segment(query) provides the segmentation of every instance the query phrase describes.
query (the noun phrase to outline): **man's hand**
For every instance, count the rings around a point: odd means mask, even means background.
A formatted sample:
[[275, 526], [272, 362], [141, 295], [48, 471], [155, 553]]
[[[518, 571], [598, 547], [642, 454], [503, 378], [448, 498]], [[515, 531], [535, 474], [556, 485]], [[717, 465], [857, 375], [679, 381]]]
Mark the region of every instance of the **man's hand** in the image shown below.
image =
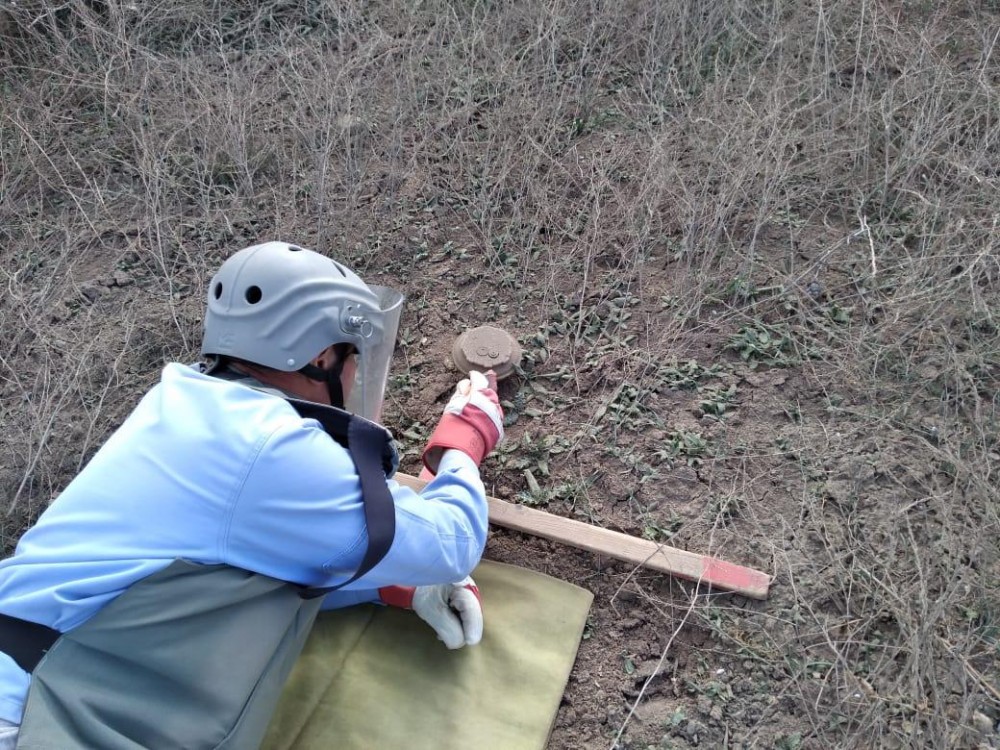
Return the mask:
[[389, 605], [412, 610], [435, 630], [439, 639], [450, 649], [458, 649], [465, 645], [476, 645], [481, 639], [483, 631], [483, 614], [478, 588], [470, 576], [457, 583], [414, 587], [390, 586], [378, 590], [383, 602]]
[[474, 370], [469, 373], [469, 377], [459, 382], [452, 397], [446, 406], [442, 418], [432, 434], [422, 456], [426, 468], [435, 475], [443, 452], [448, 449], [458, 449], [470, 456], [478, 466], [503, 438], [503, 414], [496, 392], [496, 376], [491, 370], [485, 374]]

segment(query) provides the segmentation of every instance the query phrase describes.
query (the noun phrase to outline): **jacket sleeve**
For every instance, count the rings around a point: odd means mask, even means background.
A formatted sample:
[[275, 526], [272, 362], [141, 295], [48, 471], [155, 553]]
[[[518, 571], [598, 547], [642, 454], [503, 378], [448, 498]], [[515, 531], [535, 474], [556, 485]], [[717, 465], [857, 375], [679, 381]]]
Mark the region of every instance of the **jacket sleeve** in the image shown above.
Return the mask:
[[366, 603], [380, 603], [380, 597], [377, 589], [355, 590], [350, 590], [346, 591], [342, 589], [327, 594], [324, 598], [321, 607], [321, 611], [327, 611], [344, 608]]
[[[310, 420], [289, 419], [261, 442], [237, 491], [230, 515], [220, 540], [220, 560], [285, 580], [313, 586], [332, 586], [346, 580], [355, 572], [368, 545], [360, 483], [349, 454]], [[396, 534], [388, 555], [371, 571], [342, 591], [373, 591], [385, 585], [422, 585], [457, 581], [469, 574], [479, 561], [485, 545], [488, 523], [485, 492], [475, 464], [461, 453], [454, 452], [420, 495], [391, 481], [390, 486], [396, 506]]]

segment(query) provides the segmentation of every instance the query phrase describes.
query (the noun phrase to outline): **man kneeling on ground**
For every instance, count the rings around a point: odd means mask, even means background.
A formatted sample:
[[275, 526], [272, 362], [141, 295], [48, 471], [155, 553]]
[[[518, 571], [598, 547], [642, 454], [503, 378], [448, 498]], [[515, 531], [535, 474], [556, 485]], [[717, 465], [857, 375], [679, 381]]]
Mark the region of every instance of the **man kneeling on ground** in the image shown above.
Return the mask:
[[260, 745], [281, 689], [319, 610], [373, 601], [412, 608], [450, 649], [479, 643], [483, 623], [477, 588], [469, 575], [481, 558], [487, 534], [487, 505], [477, 466], [504, 436], [493, 374], [473, 373], [458, 386], [424, 452], [424, 464], [436, 476], [420, 495], [390, 480], [399, 463], [388, 432], [377, 424], [404, 297], [391, 289], [366, 284], [353, 272], [325, 256], [287, 243], [271, 242], [241, 250], [224, 263], [209, 285], [202, 351], [207, 362], [194, 367], [168, 363], [156, 385], [20, 541], [13, 556], [0, 562], [0, 748], [254, 748]]

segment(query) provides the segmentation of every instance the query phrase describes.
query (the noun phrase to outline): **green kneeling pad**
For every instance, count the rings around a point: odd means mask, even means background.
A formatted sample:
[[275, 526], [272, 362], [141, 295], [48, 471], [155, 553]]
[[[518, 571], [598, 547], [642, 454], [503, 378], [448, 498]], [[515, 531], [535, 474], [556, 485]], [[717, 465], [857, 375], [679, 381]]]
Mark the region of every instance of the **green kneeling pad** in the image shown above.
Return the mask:
[[486, 561], [473, 573], [483, 600], [485, 631], [480, 645], [449, 651], [437, 640], [433, 630], [413, 613], [370, 604], [321, 614], [289, 678], [263, 744], [264, 750], [369, 750], [376, 748], [419, 750], [528, 750], [545, 746], [574, 661], [592, 599], [590, 591], [530, 570]]

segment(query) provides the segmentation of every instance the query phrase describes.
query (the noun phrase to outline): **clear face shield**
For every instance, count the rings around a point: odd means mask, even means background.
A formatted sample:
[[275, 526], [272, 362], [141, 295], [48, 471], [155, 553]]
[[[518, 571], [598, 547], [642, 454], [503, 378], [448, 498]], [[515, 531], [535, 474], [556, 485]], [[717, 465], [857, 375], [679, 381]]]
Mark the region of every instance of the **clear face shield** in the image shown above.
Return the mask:
[[371, 337], [378, 344], [365, 346], [358, 355], [358, 364], [354, 383], [345, 401], [345, 408], [349, 411], [373, 422], [380, 422], [383, 400], [405, 297], [399, 292], [390, 288], [376, 285], [369, 285], [370, 290], [376, 295], [381, 315], [381, 330]]

